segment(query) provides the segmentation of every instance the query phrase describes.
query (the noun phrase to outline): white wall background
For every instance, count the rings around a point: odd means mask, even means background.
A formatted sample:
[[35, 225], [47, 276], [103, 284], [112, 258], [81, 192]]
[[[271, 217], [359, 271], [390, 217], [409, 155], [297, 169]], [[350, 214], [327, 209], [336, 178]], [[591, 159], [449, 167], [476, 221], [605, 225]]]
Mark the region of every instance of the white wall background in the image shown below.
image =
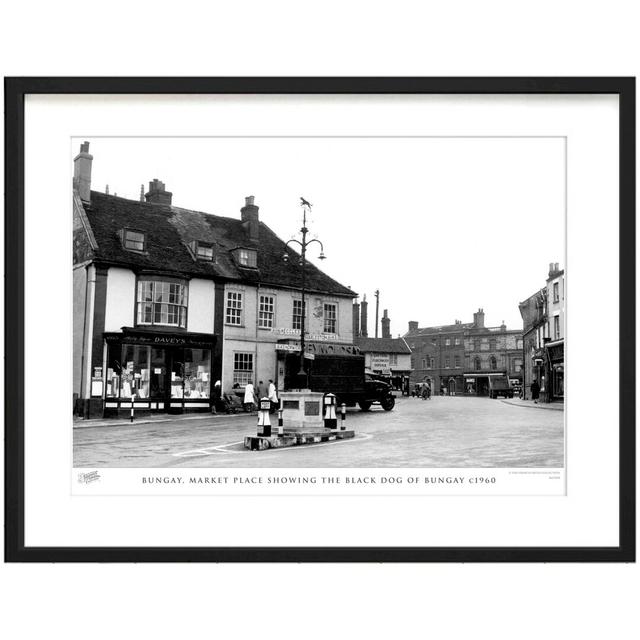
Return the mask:
[[[570, 638], [629, 637], [638, 626], [636, 603], [640, 584], [639, 567], [598, 565], [309, 566], [125, 565], [59, 565], [1, 566], [2, 629], [12, 638], [38, 637], [99, 640], [115, 637], [193, 638], [197, 637], [268, 638], [383, 637], [416, 638]], [[519, 6], [507, 1], [436, 3], [400, 1], [395, 3], [329, 1], [305, 9], [297, 2], [203, 4], [187, 0], [179, 5], [147, 2], [136, 4], [114, 1], [107, 10], [78, 2], [43, 4], [26, 1], [5, 6], [0, 49], [3, 75], [614, 75], [637, 75], [640, 71], [637, 42], [638, 8], [626, 1], [559, 3], [549, 0]], [[334, 593], [345, 602], [329, 615], [309, 618], [306, 607], [290, 607], [278, 624], [268, 624], [262, 615], [247, 615], [267, 593], [291, 600], [301, 593], [310, 601]]]
[[197, 278], [193, 278], [189, 281], [187, 331], [209, 333], [213, 333], [213, 325], [215, 294], [215, 287], [212, 281]]
[[131, 327], [135, 326], [136, 293], [135, 289], [136, 283], [136, 277], [134, 272], [128, 269], [111, 267], [108, 271], [107, 284], [107, 293], [105, 319], [105, 331], [115, 331], [120, 332], [123, 326]]

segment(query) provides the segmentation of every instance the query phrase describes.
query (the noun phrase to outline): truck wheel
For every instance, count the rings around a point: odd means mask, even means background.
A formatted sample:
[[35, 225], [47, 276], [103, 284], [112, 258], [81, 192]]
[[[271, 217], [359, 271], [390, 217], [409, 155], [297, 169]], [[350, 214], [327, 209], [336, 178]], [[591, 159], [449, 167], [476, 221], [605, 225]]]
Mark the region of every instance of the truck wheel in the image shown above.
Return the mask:
[[390, 411], [394, 408], [395, 404], [395, 398], [391, 397], [387, 397], [382, 400], [381, 403], [382, 408], [386, 411]]
[[368, 411], [371, 407], [372, 402], [366, 401], [359, 401], [358, 404], [361, 410], [365, 412]]

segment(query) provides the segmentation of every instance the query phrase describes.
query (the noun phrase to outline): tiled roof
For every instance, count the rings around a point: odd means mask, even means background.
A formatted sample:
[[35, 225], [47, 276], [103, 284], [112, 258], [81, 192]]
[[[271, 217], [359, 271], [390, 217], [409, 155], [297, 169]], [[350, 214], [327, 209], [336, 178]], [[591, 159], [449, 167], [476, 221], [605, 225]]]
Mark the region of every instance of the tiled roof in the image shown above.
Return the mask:
[[459, 323], [452, 325], [447, 325], [430, 327], [418, 328], [417, 331], [412, 331], [406, 334], [405, 337], [412, 336], [427, 335], [445, 333], [455, 333], [470, 329], [474, 327], [474, 323]]
[[399, 353], [410, 354], [411, 350], [410, 349], [402, 338], [380, 338], [358, 337], [354, 339], [354, 344], [359, 347], [363, 353]]
[[[240, 219], [219, 216], [173, 206], [136, 201], [92, 191], [90, 204], [84, 204], [86, 215], [98, 246], [93, 253], [94, 260], [112, 265], [121, 265], [125, 267], [182, 273], [191, 276], [218, 278], [256, 284], [295, 288], [301, 288], [301, 272], [295, 251], [287, 249], [292, 259], [284, 263], [285, 242], [263, 223], [259, 224], [259, 242], [251, 242]], [[312, 264], [307, 261], [306, 276], [306, 287], [308, 291], [356, 297], [356, 293], [329, 277]], [[146, 249], [143, 254], [124, 249], [119, 235], [126, 228], [145, 232]], [[240, 246], [257, 249], [257, 269], [242, 267], [236, 263], [231, 252]], [[195, 260], [187, 245], [193, 241], [213, 243], [215, 261]]]
[[465, 335], [477, 333], [479, 334], [494, 333], [521, 333], [522, 329], [503, 329], [502, 326], [490, 327], [478, 327], [473, 323], [461, 323], [463, 324], [446, 325], [442, 326], [419, 328], [415, 331], [411, 331], [402, 336], [406, 339], [414, 339], [426, 336], [430, 336], [450, 333], [451, 334], [460, 334], [464, 333]]

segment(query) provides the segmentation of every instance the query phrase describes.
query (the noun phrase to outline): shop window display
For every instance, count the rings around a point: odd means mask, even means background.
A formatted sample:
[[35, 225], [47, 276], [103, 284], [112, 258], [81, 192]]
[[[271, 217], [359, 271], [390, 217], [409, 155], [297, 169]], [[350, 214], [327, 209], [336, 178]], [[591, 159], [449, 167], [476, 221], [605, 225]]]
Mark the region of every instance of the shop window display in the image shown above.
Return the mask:
[[138, 399], [149, 398], [149, 363], [150, 347], [138, 345], [129, 345], [125, 344], [123, 347], [123, 356], [121, 364], [122, 371], [121, 376], [121, 398], [130, 398], [135, 394]]
[[198, 348], [168, 348], [129, 344], [117, 344], [108, 346], [108, 355], [106, 387], [106, 398], [131, 398], [134, 393], [137, 399], [163, 400], [168, 397], [175, 399], [209, 399], [211, 383], [211, 350]]
[[210, 395], [210, 349], [187, 349], [181, 351], [184, 355], [184, 360], [174, 359], [172, 364], [171, 379], [171, 398], [200, 399], [208, 399]]
[[120, 387], [122, 368], [121, 363], [122, 349], [120, 344], [115, 345], [111, 344], [108, 348], [107, 373], [106, 380], [106, 387], [105, 394], [107, 398], [118, 398], [120, 394]]

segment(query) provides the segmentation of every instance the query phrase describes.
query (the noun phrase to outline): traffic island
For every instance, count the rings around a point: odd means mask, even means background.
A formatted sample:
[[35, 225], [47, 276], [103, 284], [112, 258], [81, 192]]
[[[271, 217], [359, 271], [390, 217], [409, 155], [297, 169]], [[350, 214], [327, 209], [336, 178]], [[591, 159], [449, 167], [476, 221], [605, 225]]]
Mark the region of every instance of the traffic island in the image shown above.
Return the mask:
[[322, 430], [324, 431], [304, 432], [286, 432], [282, 435], [260, 436], [245, 436], [244, 441], [244, 447], [247, 449], [257, 451], [302, 445], [334, 441], [353, 438], [355, 435], [355, 430], [348, 430], [330, 431]]
[[[345, 408], [342, 404], [341, 429], [337, 429], [336, 402], [334, 394], [322, 394], [301, 390], [296, 392], [285, 392], [281, 394], [281, 404], [278, 414], [278, 425], [273, 431], [269, 416], [270, 402], [266, 397], [260, 400], [257, 430], [257, 435], [249, 435], [244, 437], [244, 445], [246, 449], [257, 451], [349, 439], [355, 437], [355, 431], [344, 429]], [[287, 426], [285, 429], [283, 414], [287, 416]]]

